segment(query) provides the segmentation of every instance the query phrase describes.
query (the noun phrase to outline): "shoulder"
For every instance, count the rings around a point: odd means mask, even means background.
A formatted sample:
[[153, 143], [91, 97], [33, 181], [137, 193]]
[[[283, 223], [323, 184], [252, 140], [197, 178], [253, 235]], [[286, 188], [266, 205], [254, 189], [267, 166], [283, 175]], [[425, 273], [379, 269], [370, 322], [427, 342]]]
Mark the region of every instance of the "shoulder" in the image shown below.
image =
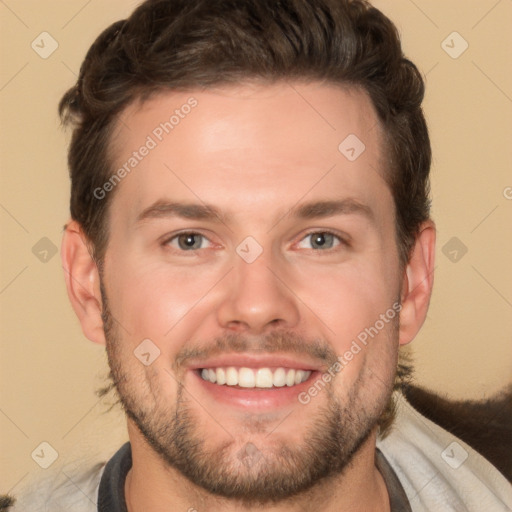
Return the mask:
[[404, 389], [404, 394], [407, 400], [416, 410], [429, 419], [463, 440], [492, 463], [508, 480], [512, 482], [512, 419], [512, 385], [498, 394], [489, 398], [474, 400], [454, 400], [440, 396], [433, 392], [414, 385], [407, 385]]
[[490, 510], [505, 510], [512, 507], [512, 493], [510, 485], [502, 473], [498, 469], [460, 437], [453, 434], [414, 408], [400, 392], [396, 394], [397, 409], [396, 419], [387, 436], [378, 440], [377, 444], [395, 471], [402, 484], [414, 511], [445, 510], [467, 510], [471, 511]]
[[49, 511], [56, 512], [72, 511], [77, 512], [96, 512], [98, 491], [99, 484], [104, 467], [104, 463], [99, 463], [85, 470], [66, 468], [48, 474], [44, 477], [30, 483], [16, 496], [6, 501], [6, 508], [0, 508], [0, 512], [45, 512]]

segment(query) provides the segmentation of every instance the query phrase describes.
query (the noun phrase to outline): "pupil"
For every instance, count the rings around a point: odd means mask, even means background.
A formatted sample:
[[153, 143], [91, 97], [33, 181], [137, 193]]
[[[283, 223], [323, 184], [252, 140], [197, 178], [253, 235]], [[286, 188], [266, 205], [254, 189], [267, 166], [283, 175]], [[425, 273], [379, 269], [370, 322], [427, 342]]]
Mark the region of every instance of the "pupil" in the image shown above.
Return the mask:
[[185, 234], [187, 235], [182, 235], [181, 240], [181, 244], [183, 248], [183, 246], [186, 248], [191, 248], [195, 246], [197, 242], [196, 241], [196, 235], [192, 234]]
[[323, 234], [318, 234], [314, 237], [314, 241], [315, 245], [319, 246], [323, 246], [326, 242], [325, 237]]

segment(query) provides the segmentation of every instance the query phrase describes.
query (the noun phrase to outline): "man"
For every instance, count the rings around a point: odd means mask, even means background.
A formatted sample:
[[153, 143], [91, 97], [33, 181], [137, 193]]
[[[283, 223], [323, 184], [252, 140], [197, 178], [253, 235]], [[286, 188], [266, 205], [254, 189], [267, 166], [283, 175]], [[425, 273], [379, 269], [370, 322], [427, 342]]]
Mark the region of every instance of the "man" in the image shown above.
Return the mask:
[[[59, 108], [65, 120], [76, 123], [68, 157], [72, 182], [71, 213], [61, 248], [68, 294], [87, 338], [106, 347], [114, 386], [126, 412], [130, 443], [84, 480], [45, 494], [46, 509], [147, 512], [284, 510], [365, 511], [506, 510], [512, 503], [506, 479], [476, 451], [414, 410], [399, 391], [408, 374], [398, 351], [415, 337], [425, 319], [433, 283], [435, 228], [429, 216], [428, 179], [431, 155], [428, 134], [421, 108], [424, 86], [417, 68], [403, 57], [396, 29], [380, 12], [361, 1], [251, 0], [161, 0], [144, 2], [130, 17], [109, 27], [92, 46], [82, 66], [78, 82], [64, 97]], [[85, 498], [94, 488], [94, 500]]]

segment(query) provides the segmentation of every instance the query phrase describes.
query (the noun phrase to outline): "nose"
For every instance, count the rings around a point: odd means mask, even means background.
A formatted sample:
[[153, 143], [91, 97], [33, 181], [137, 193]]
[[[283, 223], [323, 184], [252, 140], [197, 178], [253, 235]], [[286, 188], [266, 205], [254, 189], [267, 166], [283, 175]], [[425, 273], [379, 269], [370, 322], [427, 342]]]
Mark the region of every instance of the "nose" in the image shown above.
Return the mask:
[[270, 251], [264, 251], [254, 262], [248, 263], [236, 254], [234, 256], [234, 268], [231, 273], [217, 312], [219, 324], [224, 328], [233, 331], [251, 334], [261, 334], [276, 328], [295, 328], [299, 322], [300, 316], [298, 305], [298, 299], [293, 293], [292, 284], [283, 267], [278, 265], [276, 261], [272, 261], [272, 255]]

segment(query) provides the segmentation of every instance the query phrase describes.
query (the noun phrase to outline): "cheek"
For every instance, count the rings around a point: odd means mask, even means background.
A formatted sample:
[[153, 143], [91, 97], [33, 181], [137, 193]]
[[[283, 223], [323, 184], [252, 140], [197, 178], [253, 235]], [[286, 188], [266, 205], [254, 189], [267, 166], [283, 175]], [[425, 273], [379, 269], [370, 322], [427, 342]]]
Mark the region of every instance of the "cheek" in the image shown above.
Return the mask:
[[120, 264], [115, 272], [111, 276], [111, 291], [107, 290], [114, 316], [123, 327], [135, 344], [146, 338], [154, 340], [162, 350], [168, 345], [168, 341], [179, 332], [183, 334], [184, 327], [190, 324], [192, 319], [197, 317], [198, 312], [204, 313], [203, 300], [219, 280], [219, 269], [202, 267], [201, 271], [197, 268], [174, 267], [161, 264], [131, 264], [127, 262], [122, 268]]
[[324, 327], [323, 331], [328, 339], [332, 340], [333, 347], [340, 354], [349, 348], [352, 340], [356, 339], [358, 335], [374, 325], [393, 305], [397, 297], [395, 290], [399, 288], [397, 283], [390, 285], [388, 276], [377, 267], [366, 265], [348, 265], [329, 269], [317, 268], [314, 273], [314, 279], [301, 275], [297, 276], [297, 294], [308, 308], [312, 311], [317, 318], [316, 324]]
[[336, 375], [335, 387], [344, 393], [365, 373], [365, 385], [371, 393], [386, 392], [391, 386], [396, 365], [396, 356], [398, 344], [396, 329], [400, 306], [396, 301], [398, 287], [397, 274], [393, 277], [390, 265], [385, 272], [380, 264], [371, 264], [349, 265], [335, 269], [316, 271], [314, 280], [299, 279], [302, 284], [297, 294], [316, 315], [311, 317], [311, 321], [321, 328], [324, 336], [328, 340], [338, 356], [339, 366], [332, 369]]

